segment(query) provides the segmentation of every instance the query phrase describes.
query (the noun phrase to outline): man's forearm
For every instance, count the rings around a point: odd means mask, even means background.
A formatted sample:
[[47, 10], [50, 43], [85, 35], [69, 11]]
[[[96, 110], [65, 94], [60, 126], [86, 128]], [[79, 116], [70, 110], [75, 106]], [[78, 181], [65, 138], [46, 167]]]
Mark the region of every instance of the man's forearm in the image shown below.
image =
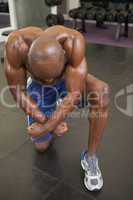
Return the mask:
[[41, 112], [36, 103], [37, 102], [34, 102], [32, 98], [29, 96], [27, 94], [24, 90], [20, 90], [20, 88], [14, 88], [12, 89], [11, 87], [11, 91], [14, 97], [15, 101], [16, 101], [18, 106], [24, 111], [26, 115], [30, 115], [32, 117], [39, 123], [45, 123], [47, 119], [46, 119], [45, 115]]

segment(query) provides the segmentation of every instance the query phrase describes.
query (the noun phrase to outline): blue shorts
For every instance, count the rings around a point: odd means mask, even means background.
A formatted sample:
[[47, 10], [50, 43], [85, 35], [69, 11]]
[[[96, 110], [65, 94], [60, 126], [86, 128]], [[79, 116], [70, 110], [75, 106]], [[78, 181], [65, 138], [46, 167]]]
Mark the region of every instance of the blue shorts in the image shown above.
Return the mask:
[[[46, 117], [50, 118], [55, 110], [56, 110], [57, 101], [60, 99], [64, 98], [67, 94], [67, 92], [65, 82], [64, 80], [61, 80], [56, 84], [52, 86], [44, 85], [37, 81], [30, 78], [29, 77], [27, 84], [27, 91], [28, 93], [37, 104], [40, 109], [45, 115]], [[37, 138], [33, 137], [31, 138], [33, 142], [37, 143], [41, 143], [46, 141], [50, 141], [52, 139], [53, 135], [52, 133], [48, 133], [47, 135]], [[28, 126], [36, 122], [31, 116], [28, 116]]]

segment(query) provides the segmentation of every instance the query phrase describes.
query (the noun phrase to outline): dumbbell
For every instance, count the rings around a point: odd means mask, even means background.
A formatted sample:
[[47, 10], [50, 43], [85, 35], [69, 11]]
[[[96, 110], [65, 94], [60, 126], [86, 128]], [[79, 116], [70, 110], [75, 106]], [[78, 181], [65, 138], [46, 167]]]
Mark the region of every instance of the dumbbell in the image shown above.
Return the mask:
[[69, 16], [74, 19], [78, 18], [77, 17], [78, 11], [79, 13], [80, 8], [76, 8], [69, 11]]
[[94, 1], [93, 4], [93, 6], [99, 7], [103, 7], [104, 9], [104, 2], [102, 1]]
[[128, 15], [128, 13], [126, 9], [126, 4], [124, 3], [118, 3], [117, 5], [116, 3], [116, 8], [115, 8], [117, 13], [116, 14], [116, 21], [119, 23], [125, 23], [127, 19]]
[[85, 19], [87, 10], [84, 8], [82, 8], [78, 10], [77, 14], [77, 18], [82, 20]]
[[103, 24], [104, 20], [105, 20], [106, 12], [104, 8], [97, 8], [96, 15], [96, 20], [97, 24]]
[[128, 13], [128, 23], [133, 23], [133, 3], [131, 3], [129, 4]]
[[89, 9], [93, 7], [92, 4], [92, 2], [85, 1], [81, 1], [81, 3], [80, 3], [82, 8]]
[[45, 0], [45, 4], [50, 7], [55, 6], [57, 6], [61, 5], [63, 0]]
[[106, 16], [106, 20], [109, 22], [114, 22], [116, 19], [116, 10], [112, 9], [113, 10], [107, 10]]
[[116, 21], [119, 23], [125, 23], [128, 17], [128, 12], [125, 10], [120, 10], [122, 11], [117, 11], [116, 16]]
[[61, 14], [56, 14], [58, 15], [53, 14], [49, 14], [46, 18], [46, 22], [48, 26], [59, 25], [64, 25], [64, 16]]
[[95, 18], [96, 12], [96, 8], [94, 7], [86, 11], [86, 19], [90, 20], [94, 20]]
[[[73, 28], [81, 32], [85, 32], [85, 21], [86, 13], [86, 9], [82, 7], [78, 7], [78, 8], [73, 9], [69, 11], [69, 16], [74, 19], [74, 27]], [[82, 20], [81, 23], [82, 28], [79, 29], [78, 26], [76, 18], [77, 19], [81, 19]]]
[[87, 10], [86, 8], [83, 8], [79, 9], [79, 10], [77, 14], [77, 18], [80, 19], [81, 19], [81, 28], [78, 28], [77, 30], [83, 33], [84, 32], [86, 32], [86, 25], [85, 27], [86, 23], [85, 22]]

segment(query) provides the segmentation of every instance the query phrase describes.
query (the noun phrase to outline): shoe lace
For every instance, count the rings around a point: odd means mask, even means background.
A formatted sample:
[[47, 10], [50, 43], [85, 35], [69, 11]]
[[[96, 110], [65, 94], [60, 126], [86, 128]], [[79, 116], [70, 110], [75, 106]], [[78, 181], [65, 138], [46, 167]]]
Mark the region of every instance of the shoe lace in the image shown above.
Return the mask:
[[95, 157], [91, 157], [89, 158], [88, 159], [88, 169], [90, 173], [91, 176], [95, 176], [98, 175], [99, 172], [98, 167], [98, 159]]

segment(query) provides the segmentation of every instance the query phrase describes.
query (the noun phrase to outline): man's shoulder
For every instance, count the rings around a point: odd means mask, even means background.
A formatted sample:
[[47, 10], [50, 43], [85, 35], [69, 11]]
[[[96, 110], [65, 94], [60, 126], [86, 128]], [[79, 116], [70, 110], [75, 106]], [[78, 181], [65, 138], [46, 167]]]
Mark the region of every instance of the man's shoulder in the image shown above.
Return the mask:
[[21, 36], [19, 32], [17, 31], [13, 31], [15, 32], [10, 33], [6, 41], [6, 46], [8, 46], [8, 47], [16, 42]]
[[45, 36], [45, 33], [50, 32], [48, 33], [53, 32], [53, 34], [57, 33], [57, 35], [62, 35], [63, 34], [64, 35], [66, 33], [68, 37], [73, 37], [71, 36], [76, 37], [83, 37], [82, 33], [80, 33], [80, 32], [76, 30], [65, 26], [60, 25], [57, 25], [50, 27], [45, 30], [44, 33]]
[[[13, 32], [9, 35], [5, 45], [5, 56], [7, 57], [5, 57], [11, 65], [16, 67], [20, 65], [22, 63], [24, 56], [24, 49], [28, 48], [27, 47], [27, 46], [24, 41], [20, 33], [18, 32], [20, 31], [17, 31]], [[20, 50], [22, 49], [23, 51]]]
[[24, 37], [25, 37], [29, 35], [34, 35], [40, 33], [44, 32], [43, 31], [41, 28], [33, 26], [28, 26], [30, 27], [24, 27], [26, 28], [19, 29], [9, 34], [8, 38], [7, 39], [6, 44], [11, 45], [12, 45], [18, 41], [23, 42], [24, 42], [23, 36]]

